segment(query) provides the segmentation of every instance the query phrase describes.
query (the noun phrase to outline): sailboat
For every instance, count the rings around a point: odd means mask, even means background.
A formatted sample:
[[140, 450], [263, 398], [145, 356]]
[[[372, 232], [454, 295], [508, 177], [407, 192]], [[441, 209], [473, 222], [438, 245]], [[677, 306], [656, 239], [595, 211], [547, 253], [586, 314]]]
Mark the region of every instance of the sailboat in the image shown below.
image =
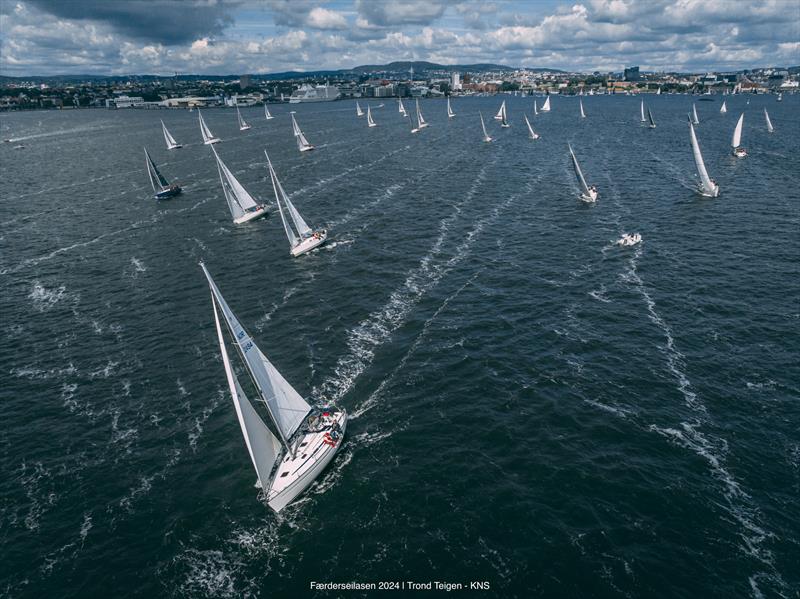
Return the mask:
[[265, 116], [266, 120], [270, 120], [274, 118], [274, 117], [270, 112], [267, 105], [265, 104], [264, 103]]
[[493, 140], [489, 135], [486, 129], [484, 120], [481, 112], [479, 112], [481, 124], [482, 125], [483, 137], [483, 141], [489, 143], [487, 142], [492, 142]]
[[727, 113], [726, 101], [723, 101], [723, 103], [720, 109], [720, 113], [723, 114]]
[[648, 127], [652, 129], [657, 127], [656, 126], [651, 111], [648, 105], [647, 114], [649, 123]]
[[507, 119], [507, 115], [505, 101], [504, 101], [501, 107], [501, 127], [504, 128], [509, 128], [510, 126]]
[[580, 199], [586, 202], [596, 202], [598, 195], [598, 191], [594, 185], [590, 187], [587, 184], [584, 177], [572, 148], [570, 144], [568, 144], [569, 149], [575, 174], [581, 189]]
[[700, 180], [698, 187], [698, 192], [702, 195], [708, 197], [718, 197], [720, 190], [719, 185], [710, 178], [706, 170], [700, 149], [692, 122], [689, 120], [690, 135], [693, 154], [697, 170]]
[[246, 122], [241, 115], [238, 105], [237, 105], [236, 109], [237, 111], [237, 115], [238, 123], [240, 131], [248, 130], [252, 127], [250, 125], [246, 123]]
[[641, 100], [640, 107], [640, 122], [644, 123], [646, 120], [645, 113], [644, 104], [643, 100]]
[[357, 100], [356, 103], [356, 111], [357, 117], [360, 117], [364, 115], [364, 113], [361, 108]]
[[206, 124], [203, 118], [199, 108], [198, 107], [198, 112], [199, 122], [204, 144], [207, 145], [215, 144], [220, 142], [220, 139], [214, 136]]
[[[225, 374], [237, 417], [247, 450], [268, 504], [275, 512], [279, 512], [307, 489], [330, 462], [341, 446], [347, 423], [346, 411], [331, 407], [313, 409], [269, 361], [232, 312], [205, 266], [202, 262], [201, 267], [207, 279], [211, 293], [215, 325]], [[232, 343], [248, 375], [256, 401], [254, 405], [244, 392], [229, 358], [227, 343]], [[265, 423], [256, 408], [257, 404], [263, 404], [276, 435]], [[220, 320], [224, 321], [228, 336], [224, 335]]]
[[372, 118], [371, 112], [371, 108], [368, 104], [367, 115], [367, 119], [368, 127], [372, 128], [376, 126], [376, 124]]
[[293, 133], [296, 139], [299, 151], [302, 152], [313, 150], [314, 146], [309, 143], [305, 137], [303, 133], [299, 127], [294, 116], [295, 112], [293, 110], [290, 114], [291, 116], [293, 131]]
[[151, 158], [145, 147], [144, 151], [146, 159], [146, 166], [154, 194], [154, 198], [159, 200], [174, 197], [182, 192], [182, 188], [176, 184], [170, 184], [160, 172]]
[[541, 137], [536, 133], [534, 131], [527, 117], [527, 115], [524, 115], [525, 120], [529, 133], [530, 138], [533, 140], [539, 139], [537, 138]]
[[450, 98], [448, 96], [447, 101], [447, 114], [448, 118], [452, 118], [457, 115], [452, 111], [452, 110], [450, 102]]
[[782, 93], [778, 93], [777, 97], [777, 101], [779, 102], [783, 101], [783, 97]]
[[244, 188], [227, 167], [221, 160], [214, 148], [212, 147], [213, 153], [217, 163], [220, 180], [224, 195], [235, 224], [241, 224], [246, 223], [266, 215], [267, 213], [265, 204], [258, 204], [248, 192]]
[[766, 122], [768, 132], [770, 133], [774, 132], [774, 129], [770, 119], [766, 108], [764, 108], [764, 111]]
[[731, 144], [733, 149], [732, 151], [733, 155], [739, 158], [743, 158], [747, 156], [747, 152], [745, 148], [741, 146], [741, 141], [744, 113], [742, 113], [735, 128]]
[[538, 115], [538, 111], [537, 104], [536, 100], [534, 100], [534, 115]]
[[699, 124], [699, 120], [696, 109], [696, 105], [694, 104], [693, 103], [692, 110], [692, 121], [693, 125], [695, 125]]
[[429, 126], [425, 121], [422, 115], [419, 104], [419, 100], [417, 98], [416, 103], [416, 112], [418, 124], [418, 130]]
[[543, 112], [547, 112], [551, 110], [550, 103], [550, 96], [548, 95], [544, 103], [541, 108], [542, 113]]
[[398, 97], [398, 111], [403, 117], [407, 117], [408, 115], [406, 110], [402, 102], [402, 99]]
[[506, 102], [505, 103], [505, 99], [501, 104], [501, 105], [497, 113], [494, 117], [495, 120], [500, 120], [501, 122], [504, 118]]
[[182, 147], [182, 144], [177, 143], [174, 138], [167, 129], [162, 119], [161, 121], [163, 133], [168, 150], [176, 149]]
[[[292, 256], [296, 257], [308, 252], [324, 243], [327, 237], [327, 233], [324, 229], [315, 231], [310, 228], [289, 199], [277, 177], [266, 150], [265, 151], [268, 163], [268, 167], [278, 208], [285, 231], [290, 243], [290, 252]], [[284, 213], [284, 208], [288, 214], [289, 221]], [[290, 226], [289, 220], [295, 227]]]
[[586, 113], [585, 115], [584, 108], [582, 103], [582, 99], [579, 99], [580, 113], [581, 118], [586, 118]]

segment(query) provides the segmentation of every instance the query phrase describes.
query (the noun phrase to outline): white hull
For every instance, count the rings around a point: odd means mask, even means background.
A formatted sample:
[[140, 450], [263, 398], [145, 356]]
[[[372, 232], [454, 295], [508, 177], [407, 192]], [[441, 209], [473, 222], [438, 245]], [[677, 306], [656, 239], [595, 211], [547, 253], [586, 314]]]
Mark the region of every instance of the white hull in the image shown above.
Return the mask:
[[290, 252], [292, 256], [297, 257], [308, 252], [325, 243], [327, 236], [327, 232], [321, 232], [319, 239], [312, 236], [307, 238], [291, 249]]
[[703, 185], [698, 185], [698, 194], [704, 197], [714, 198], [718, 197], [720, 193], [720, 189], [718, 185], [715, 186], [711, 192], [707, 192], [702, 186]]
[[240, 131], [243, 131], [251, 129], [251, 127], [250, 125], [246, 125], [239, 128]]
[[310, 151], [315, 149], [314, 146], [310, 145], [308, 145], [298, 149], [300, 150], [298, 151], [303, 152]]
[[170, 144], [167, 149], [170, 150], [181, 148], [183, 147], [182, 144]]
[[[301, 438], [297, 443], [308, 443], [303, 447], [298, 449], [294, 460], [287, 461], [286, 458], [279, 464], [268, 493], [268, 504], [274, 511], [279, 512], [307, 489], [321, 473], [331, 461], [341, 446], [346, 429], [347, 419], [346, 411], [341, 411], [337, 419], [340, 434], [334, 447], [324, 442], [324, 432], [308, 433]], [[288, 484], [280, 478], [284, 472], [289, 472], [288, 478], [291, 474], [291, 467], [296, 467], [298, 471], [305, 466], [305, 470], [298, 475]], [[303, 455], [309, 456], [305, 461]]]
[[234, 224], [243, 224], [267, 215], [267, 211], [266, 206], [261, 206], [254, 210], [246, 213], [240, 217], [233, 219]]
[[623, 246], [627, 247], [636, 245], [642, 241], [641, 235], [638, 232], [633, 234], [623, 234], [617, 242], [617, 245]]
[[219, 138], [213, 138], [204, 142], [205, 145], [210, 145], [218, 143], [221, 141]]
[[590, 190], [588, 195], [582, 193], [580, 196], [580, 199], [585, 202], [589, 203], [593, 203], [597, 201], [598, 194], [596, 191]]
[[747, 156], [748, 154], [745, 148], [738, 147], [733, 150], [733, 155], [738, 158], [743, 158]]

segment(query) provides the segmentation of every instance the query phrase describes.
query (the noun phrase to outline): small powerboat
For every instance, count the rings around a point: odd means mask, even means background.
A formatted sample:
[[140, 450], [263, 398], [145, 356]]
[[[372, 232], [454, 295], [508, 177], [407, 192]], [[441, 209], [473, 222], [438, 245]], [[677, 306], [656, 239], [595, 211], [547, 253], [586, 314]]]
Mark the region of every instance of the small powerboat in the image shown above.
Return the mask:
[[619, 239], [616, 243], [621, 246], [633, 246], [641, 242], [643, 237], [638, 233], [631, 233], [633, 234], [624, 233]]

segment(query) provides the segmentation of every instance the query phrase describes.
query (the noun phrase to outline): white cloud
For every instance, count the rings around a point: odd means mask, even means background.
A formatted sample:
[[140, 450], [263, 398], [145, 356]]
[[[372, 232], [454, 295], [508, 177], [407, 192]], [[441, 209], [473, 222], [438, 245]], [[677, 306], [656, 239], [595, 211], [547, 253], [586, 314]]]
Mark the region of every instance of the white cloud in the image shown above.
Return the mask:
[[315, 7], [310, 11], [306, 20], [306, 24], [310, 27], [323, 30], [332, 29], [343, 29], [347, 28], [347, 22], [343, 15], [335, 11], [326, 9], [321, 7]]

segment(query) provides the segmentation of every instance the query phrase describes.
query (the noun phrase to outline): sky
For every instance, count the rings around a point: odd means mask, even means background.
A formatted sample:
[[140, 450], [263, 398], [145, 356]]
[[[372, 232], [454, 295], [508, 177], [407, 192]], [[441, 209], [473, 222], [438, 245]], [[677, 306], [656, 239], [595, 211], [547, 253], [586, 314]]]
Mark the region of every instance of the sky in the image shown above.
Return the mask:
[[363, 64], [382, 64], [397, 60], [425, 60], [446, 64], [492, 63], [523, 67], [545, 67], [576, 71], [617, 71], [635, 64], [646, 70], [676, 70], [697, 72], [800, 64], [800, 0], [480, 0], [0, 0], [0, 76], [85, 74], [233, 74], [349, 68]]

